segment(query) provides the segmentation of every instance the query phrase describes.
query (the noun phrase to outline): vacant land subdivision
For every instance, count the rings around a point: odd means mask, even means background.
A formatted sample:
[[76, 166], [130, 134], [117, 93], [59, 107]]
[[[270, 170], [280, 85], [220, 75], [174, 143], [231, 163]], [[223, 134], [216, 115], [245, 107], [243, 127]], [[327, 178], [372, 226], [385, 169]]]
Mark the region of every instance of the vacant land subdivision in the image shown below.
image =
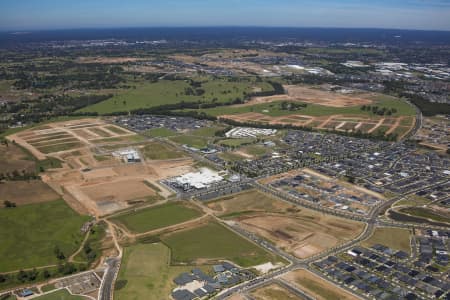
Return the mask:
[[275, 263], [279, 262], [279, 258], [267, 252], [258, 246], [234, 233], [220, 224], [213, 222], [198, 225], [178, 231], [163, 235], [161, 239], [172, 251], [171, 259], [173, 264], [199, 264], [212, 263], [221, 260], [229, 260], [243, 267], [247, 267], [254, 266], [269, 262]]
[[[193, 161], [189, 157], [185, 157], [181, 151], [170, 145], [154, 141], [149, 142], [142, 136], [98, 118], [86, 118], [84, 119], [51, 123], [14, 134], [7, 137], [13, 147], [12, 141], [27, 149], [36, 159], [39, 165], [51, 160], [59, 163], [60, 169], [47, 168], [48, 163], [45, 164], [45, 173], [41, 176], [44, 182], [64, 198], [71, 207], [81, 213], [97, 215], [105, 215], [132, 206], [146, 202], [150, 203], [171, 195], [171, 191], [158, 184], [159, 180], [183, 174], [192, 170]], [[115, 154], [118, 151], [127, 151], [132, 149], [139, 157], [131, 159]], [[48, 193], [42, 193], [41, 197], [44, 201], [49, 198]], [[13, 196], [11, 189], [7, 189], [5, 193], [9, 191], [9, 195]], [[30, 167], [36, 168], [32, 159]]]
[[253, 299], [258, 300], [298, 300], [302, 299], [285, 288], [277, 284], [273, 283], [274, 284], [267, 285], [262, 287], [255, 290], [250, 293]]
[[297, 286], [302, 290], [316, 299], [321, 300], [335, 299], [350, 300], [355, 300], [359, 298], [335, 285], [329, 282], [306, 270], [300, 269], [301, 270], [292, 271], [284, 275], [282, 278]]
[[363, 230], [363, 224], [353, 221], [329, 215], [324, 214], [304, 208], [300, 208], [286, 202], [281, 201], [259, 192], [252, 191], [225, 197], [217, 200], [208, 204], [209, 207], [224, 218], [233, 220], [241, 227], [246, 230], [254, 233], [272, 242], [280, 248], [292, 253], [300, 258], [305, 258], [317, 254], [342, 242], [350, 240], [358, 235]]
[[411, 243], [410, 241], [411, 237], [411, 233], [408, 229], [387, 227], [380, 227], [375, 230], [370, 238], [362, 243], [362, 245], [367, 247], [371, 247], [376, 244], [382, 244], [396, 250], [401, 250], [410, 253], [411, 251]]
[[284, 86], [288, 94], [254, 98], [246, 103], [200, 110], [202, 112], [223, 119], [245, 124], [252, 123], [272, 125], [287, 125], [299, 127], [308, 127], [320, 130], [332, 130], [340, 132], [350, 132], [396, 134], [399, 139], [412, 129], [415, 123], [415, 109], [403, 100], [396, 98], [379, 94], [358, 92], [351, 94], [344, 94], [328, 90], [322, 87], [298, 86]]

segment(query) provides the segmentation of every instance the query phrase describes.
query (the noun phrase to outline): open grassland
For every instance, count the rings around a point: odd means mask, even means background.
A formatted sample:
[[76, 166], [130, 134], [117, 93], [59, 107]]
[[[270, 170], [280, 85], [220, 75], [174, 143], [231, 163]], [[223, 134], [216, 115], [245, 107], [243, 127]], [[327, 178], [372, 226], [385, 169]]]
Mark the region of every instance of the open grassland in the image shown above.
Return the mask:
[[146, 159], [155, 160], [163, 160], [180, 158], [184, 156], [183, 152], [170, 145], [161, 143], [159, 142], [150, 142], [146, 144], [145, 145], [141, 150], [143, 154]]
[[367, 240], [362, 243], [363, 246], [370, 247], [376, 244], [381, 244], [397, 250], [402, 250], [408, 253], [412, 252], [411, 251], [410, 242], [410, 231], [406, 229], [398, 228], [381, 227], [376, 229], [371, 237]]
[[405, 213], [409, 215], [426, 219], [428, 219], [433, 221], [450, 223], [450, 215], [442, 213], [438, 213], [428, 208], [418, 207], [409, 207], [407, 208], [402, 208], [401, 207], [400, 212]]
[[230, 260], [244, 267], [257, 265], [268, 262], [277, 262], [278, 258], [252, 243], [229, 230], [218, 223], [211, 222], [206, 224], [189, 229], [168, 234], [161, 237], [161, 240], [172, 250], [172, 262], [176, 264], [199, 264], [221, 260]]
[[62, 289], [55, 292], [50, 293], [45, 295], [34, 298], [34, 299], [43, 300], [84, 300], [88, 299], [88, 298], [81, 296], [75, 295], [71, 295], [66, 289]]
[[2, 241], [0, 249], [0, 272], [4, 272], [53, 264], [58, 262], [54, 252], [56, 245], [67, 257], [77, 249], [83, 237], [80, 231], [81, 226], [90, 218], [76, 214], [64, 201], [58, 200], [58, 201], [36, 204], [31, 204], [8, 209], [0, 209], [0, 240]]
[[211, 127], [205, 127], [196, 129], [189, 132], [189, 135], [207, 137], [215, 137], [216, 133], [217, 132], [224, 129], [224, 127], [220, 127], [215, 126]]
[[243, 147], [239, 150], [245, 153], [254, 157], [257, 157], [265, 155], [269, 153], [270, 153], [270, 148], [260, 145], [251, 145]]
[[245, 97], [244, 93], [251, 93], [255, 87], [259, 87], [265, 90], [273, 90], [272, 86], [265, 82], [257, 83], [249, 79], [244, 79], [239, 82], [231, 82], [226, 79], [212, 78], [207, 77], [199, 80], [201, 83], [199, 87], [194, 87], [184, 80], [161, 80], [155, 83], [141, 83], [137, 84], [136, 89], [123, 90], [113, 97], [102, 102], [87, 107], [80, 110], [82, 112], [96, 112], [101, 114], [138, 109], [149, 108], [163, 105], [179, 103], [183, 101], [188, 102], [195, 102], [199, 101], [208, 102], [214, 101], [221, 102], [226, 102]]
[[59, 199], [60, 196], [55, 192], [46, 184], [39, 180], [29, 180], [27, 181], [7, 181], [0, 184], [0, 205], [2, 205], [5, 200], [15, 203], [17, 205], [22, 205], [34, 203], [38, 203], [51, 201]]
[[359, 298], [353, 295], [321, 278], [306, 270], [300, 269], [301, 270], [292, 271], [282, 277], [290, 282], [291, 282], [298, 286], [308, 294], [319, 300], [339, 299], [342, 300], [355, 300]]
[[181, 145], [185, 145], [199, 149], [207, 147], [209, 140], [207, 137], [196, 136], [188, 135], [179, 135], [181, 136], [176, 136], [168, 138], [172, 141]]
[[225, 197], [209, 203], [208, 206], [223, 218], [230, 219], [239, 223], [241, 227], [270, 241], [286, 251], [290, 252], [300, 258], [305, 258], [321, 252], [342, 242], [350, 240], [358, 235], [363, 230], [363, 224], [361, 223], [329, 215], [324, 214], [304, 208], [300, 208], [288, 203], [274, 198], [256, 191], [251, 191]]
[[177, 135], [178, 133], [172, 130], [165, 128], [154, 128], [147, 130], [144, 134], [149, 136], [152, 137], [168, 137]]
[[128, 213], [112, 218], [112, 220], [121, 224], [122, 224], [131, 231], [139, 233], [147, 232], [153, 230], [162, 228], [184, 222], [200, 216], [201, 214], [198, 210], [188, 207], [180, 203], [174, 203], [172, 202], [161, 205]]
[[190, 271], [193, 267], [185, 266], [170, 266], [170, 250], [163, 243], [152, 243], [150, 244], [138, 244], [125, 248], [121, 267], [115, 287], [114, 298], [118, 300], [132, 300], [145, 299], [152, 300], [169, 299], [171, 291], [175, 286], [173, 279], [183, 272]]
[[285, 288], [277, 284], [272, 284], [261, 287], [255, 290], [250, 293], [253, 299], [258, 300], [301, 300], [301, 298], [297, 296]]

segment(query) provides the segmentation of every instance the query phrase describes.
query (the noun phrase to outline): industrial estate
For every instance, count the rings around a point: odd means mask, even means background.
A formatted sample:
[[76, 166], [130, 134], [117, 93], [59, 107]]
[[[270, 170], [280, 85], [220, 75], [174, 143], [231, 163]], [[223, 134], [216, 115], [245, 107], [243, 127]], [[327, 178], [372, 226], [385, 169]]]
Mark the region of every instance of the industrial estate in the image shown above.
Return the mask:
[[367, 43], [306, 42], [271, 38], [264, 40], [189, 41], [183, 40], [96, 40], [32, 41], [24, 49], [9, 44], [0, 51], [0, 112], [1, 122], [0, 169], [0, 299], [97, 299], [101, 300], [162, 299], [186, 300], [203, 299], [257, 300], [312, 299], [450, 299], [450, 131], [450, 68], [448, 64], [450, 45], [390, 44], [384, 40]]

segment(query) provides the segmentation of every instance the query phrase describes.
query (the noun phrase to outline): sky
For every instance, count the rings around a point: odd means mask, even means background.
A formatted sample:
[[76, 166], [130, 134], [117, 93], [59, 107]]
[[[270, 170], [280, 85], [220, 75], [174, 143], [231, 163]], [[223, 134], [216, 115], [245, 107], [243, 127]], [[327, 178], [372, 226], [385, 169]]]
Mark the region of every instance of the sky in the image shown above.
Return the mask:
[[300, 0], [125, 0], [0, 0], [0, 31], [87, 28], [150, 27], [218, 26], [317, 27], [376, 28], [443, 30], [450, 30], [450, 0]]

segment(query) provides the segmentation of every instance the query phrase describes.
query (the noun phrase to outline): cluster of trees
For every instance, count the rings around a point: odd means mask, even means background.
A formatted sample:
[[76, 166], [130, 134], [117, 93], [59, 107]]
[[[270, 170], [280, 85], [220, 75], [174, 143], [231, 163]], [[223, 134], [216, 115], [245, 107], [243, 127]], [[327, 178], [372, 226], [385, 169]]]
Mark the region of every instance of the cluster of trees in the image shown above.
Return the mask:
[[214, 135], [217, 137], [224, 137], [226, 132], [227, 132], [232, 129], [232, 126], [227, 126], [226, 128], [219, 130], [216, 131]]
[[307, 104], [305, 103], [300, 103], [284, 101], [280, 103], [280, 109], [282, 110], [293, 111], [297, 111], [307, 107]]
[[87, 242], [83, 247], [83, 251], [89, 264], [93, 262], [97, 258], [97, 254], [95, 250], [91, 247], [90, 243]]
[[186, 87], [184, 90], [184, 94], [190, 96], [201, 96], [205, 94], [205, 90], [201, 88], [194, 88], [194, 89], [190, 87]]
[[407, 97], [408, 97], [410, 101], [420, 109], [424, 116], [434, 116], [440, 114], [450, 114], [450, 104], [444, 103], [434, 103], [427, 100], [420, 95], [414, 94], [415, 95], [407, 94], [402, 94], [402, 96]]
[[33, 72], [20, 72], [16, 74], [16, 80], [13, 85], [17, 89], [50, 89], [59, 87], [77, 89], [109, 89], [116, 88], [118, 84], [126, 82], [126, 80], [119, 74], [123, 71], [121, 67], [117, 66], [111, 67], [99, 64], [93, 64], [91, 65], [85, 65], [82, 69], [77, 69], [72, 72], [63, 73], [58, 70], [58, 75], [49, 74], [43, 75], [37, 75]]
[[76, 97], [67, 95], [54, 96], [48, 95], [43, 96], [35, 100], [17, 103], [10, 103], [2, 107], [2, 113], [13, 114], [9, 119], [5, 119], [1, 121], [6, 122], [5, 125], [20, 122], [25, 124], [32, 123], [38, 123], [55, 117], [71, 115], [99, 115], [94, 113], [74, 113], [75, 111], [84, 107], [90, 105], [106, 100], [112, 97], [112, 94], [105, 95], [85, 95]]
[[40, 179], [39, 175], [33, 172], [28, 172], [24, 170], [23, 169], [20, 173], [18, 170], [15, 170], [9, 173], [0, 173], [0, 181], [6, 180], [13, 181], [33, 180]]
[[4, 203], [4, 207], [7, 208], [15, 208], [17, 206], [16, 203], [12, 202], [8, 200], [5, 200]]
[[58, 246], [55, 246], [54, 251], [54, 253], [57, 259], [62, 260], [64, 260], [66, 257], [62, 251]]
[[396, 113], [397, 113], [397, 109], [393, 108], [390, 109], [385, 107], [381, 107], [381, 108], [377, 106], [364, 105], [359, 108], [363, 111], [366, 111], [371, 112], [378, 115], [383, 116], [385, 115], [390, 116]]
[[429, 101], [419, 94], [415, 93], [413, 94], [405, 92], [406, 88], [405, 87], [406, 83], [402, 81], [384, 81], [383, 83], [385, 87], [385, 92], [409, 99], [409, 101], [419, 108], [424, 116], [433, 116], [439, 114], [450, 114], [450, 104], [444, 103], [434, 103]]

